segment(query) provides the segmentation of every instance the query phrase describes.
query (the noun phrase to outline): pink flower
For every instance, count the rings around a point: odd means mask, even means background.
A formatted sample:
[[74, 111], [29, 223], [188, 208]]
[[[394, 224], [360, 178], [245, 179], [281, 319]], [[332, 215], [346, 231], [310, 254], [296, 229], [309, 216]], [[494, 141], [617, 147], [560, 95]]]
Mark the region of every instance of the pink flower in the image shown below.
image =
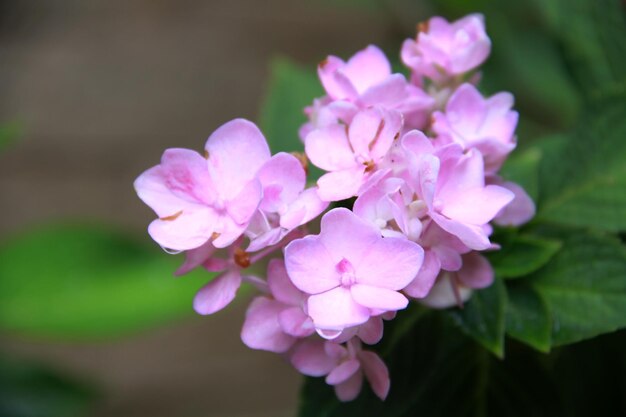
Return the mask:
[[310, 221], [326, 209], [329, 203], [321, 201], [315, 188], [304, 189], [306, 184], [306, 173], [300, 162], [295, 156], [285, 153], [278, 153], [263, 165], [257, 173], [257, 177], [262, 184], [263, 196], [258, 210], [246, 230], [246, 235], [252, 240], [247, 251], [256, 251], [270, 245], [276, 244], [293, 229]]
[[491, 42], [485, 31], [483, 15], [473, 14], [451, 23], [440, 17], [433, 17], [425, 24], [418, 27], [419, 31], [415, 40], [407, 39], [402, 46], [401, 57], [403, 62], [416, 73], [436, 81], [444, 81], [454, 76], [466, 73], [482, 64], [489, 55], [491, 47]]
[[487, 183], [501, 186], [513, 192], [515, 196], [512, 202], [503, 208], [494, 219], [494, 223], [501, 226], [519, 226], [528, 222], [534, 217], [536, 210], [535, 204], [532, 199], [520, 185], [512, 182], [502, 180], [499, 176], [494, 175], [486, 177]]
[[[378, 105], [408, 113], [426, 109], [433, 105], [433, 100], [420, 89], [408, 83], [402, 74], [392, 74], [390, 64], [383, 52], [375, 46], [371, 45], [358, 52], [346, 62], [335, 56], [328, 56], [318, 67], [318, 75], [328, 95], [332, 101], [341, 101], [353, 104], [354, 110], [363, 109], [374, 105]], [[342, 120], [346, 123], [350, 120]]]
[[429, 216], [444, 230], [460, 239], [467, 247], [477, 250], [484, 250], [491, 246], [486, 228], [487, 224], [514, 198], [513, 192], [495, 185], [486, 185], [482, 157], [479, 151], [471, 150], [464, 154], [453, 145], [440, 150], [434, 154], [425, 153], [417, 156], [418, 183], [414, 185], [417, 193], [427, 206]]
[[175, 250], [188, 250], [200, 247], [210, 240], [215, 247], [222, 248], [231, 244], [243, 233], [262, 198], [261, 184], [256, 177], [257, 170], [270, 158], [269, 149], [264, 137], [254, 124], [242, 119], [236, 119], [221, 126], [209, 138], [205, 146], [205, 156], [188, 149], [169, 149], [164, 153], [160, 164], [146, 171], [137, 178], [134, 185], [139, 197], [156, 212], [159, 218], [151, 223], [148, 230], [153, 239], [163, 247]]
[[502, 92], [487, 99], [483, 98], [476, 88], [470, 84], [463, 84], [455, 92], [447, 103], [445, 112], [434, 112], [432, 129], [438, 134], [444, 136], [443, 141], [450, 140], [461, 145], [465, 149], [477, 148], [481, 153], [485, 161], [485, 169], [491, 173], [498, 170], [508, 155], [516, 147], [516, 140], [514, 133], [518, 119], [518, 113], [511, 110], [513, 103], [513, 97], [510, 93]]
[[318, 181], [318, 194], [323, 201], [336, 201], [348, 198], [357, 194], [366, 181], [377, 168], [377, 164], [385, 157], [393, 142], [399, 135], [402, 128], [402, 118], [399, 113], [378, 108], [371, 108], [357, 113], [348, 129], [342, 124], [336, 124], [323, 128], [315, 130], [308, 135], [305, 142], [306, 154], [314, 165], [329, 172], [321, 177]]
[[377, 228], [359, 218], [347, 209], [337, 207], [322, 217], [320, 234], [308, 236], [291, 242], [285, 249], [285, 264], [290, 278], [296, 287], [310, 295], [307, 306], [309, 315], [318, 331], [341, 331], [347, 328], [365, 323], [371, 316], [406, 308], [408, 301], [399, 291], [412, 281], [419, 270], [423, 259], [423, 250], [418, 244], [401, 238], [383, 238]]
[[492, 267], [488, 260], [477, 252], [473, 251], [462, 256], [462, 267], [456, 272], [445, 272], [440, 274], [439, 278], [427, 296], [419, 301], [432, 308], [447, 308], [456, 305], [461, 305], [471, 297], [472, 291], [474, 289], [486, 288], [492, 284], [494, 279], [494, 272]]
[[268, 266], [268, 285], [271, 297], [267, 296], [258, 297], [254, 299], [247, 310], [246, 317], [241, 333], [242, 340], [248, 347], [280, 353], [287, 351], [299, 338], [307, 337], [314, 333], [313, 323], [306, 313], [306, 296], [291, 283], [287, 275], [283, 261], [278, 259], [272, 259]]
[[297, 345], [291, 355], [291, 364], [306, 376], [326, 376], [326, 383], [334, 386], [337, 397], [342, 401], [350, 401], [356, 398], [361, 391], [364, 374], [374, 392], [382, 401], [387, 397], [390, 386], [390, 381], [388, 369], [380, 357], [374, 352], [362, 350], [361, 345], [356, 339], [350, 339], [346, 347], [332, 342], [322, 342], [318, 340], [306, 340]]

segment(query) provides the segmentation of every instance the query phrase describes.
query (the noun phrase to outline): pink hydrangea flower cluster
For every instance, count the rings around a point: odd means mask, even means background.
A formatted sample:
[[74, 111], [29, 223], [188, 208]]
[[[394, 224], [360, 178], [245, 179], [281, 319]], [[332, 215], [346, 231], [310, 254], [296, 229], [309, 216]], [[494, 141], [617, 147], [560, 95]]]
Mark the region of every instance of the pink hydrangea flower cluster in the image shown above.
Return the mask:
[[[188, 149], [168, 149], [158, 165], [144, 172], [134, 183], [139, 196], [158, 216], [147, 229], [154, 240], [168, 250], [187, 253], [178, 275], [200, 267], [220, 274], [198, 291], [193, 304], [199, 314], [212, 314], [230, 304], [242, 282], [249, 282], [261, 292], [250, 303], [241, 333], [242, 341], [249, 347], [283, 354], [303, 375], [324, 376], [343, 402], [357, 397], [365, 377], [376, 395], [384, 400], [390, 388], [389, 372], [378, 354], [363, 347], [381, 341], [384, 320], [390, 320], [413, 299], [433, 308], [444, 308], [464, 303], [474, 290], [491, 285], [495, 273], [481, 251], [499, 249], [490, 239], [492, 224], [519, 225], [533, 217], [535, 205], [520, 186], [500, 179], [497, 172], [516, 144], [515, 130], [518, 116], [512, 109], [513, 96], [504, 92], [486, 98], [477, 90], [478, 70], [491, 51], [481, 15], [472, 15], [451, 23], [438, 16], [419, 26], [417, 37], [405, 41], [400, 56], [412, 75], [394, 74], [382, 50], [370, 45], [346, 61], [331, 55], [318, 66], [318, 74], [326, 93], [305, 110], [309, 120], [300, 130], [307, 160], [326, 172], [314, 185], [307, 186], [305, 157], [280, 152], [272, 156], [264, 136], [254, 124], [241, 118], [224, 124], [208, 138], [203, 154]], [[345, 200], [348, 208], [333, 208], [322, 215], [319, 234], [310, 234], [307, 226], [334, 202]], [[267, 265], [266, 278], [250, 271], [251, 265]]]

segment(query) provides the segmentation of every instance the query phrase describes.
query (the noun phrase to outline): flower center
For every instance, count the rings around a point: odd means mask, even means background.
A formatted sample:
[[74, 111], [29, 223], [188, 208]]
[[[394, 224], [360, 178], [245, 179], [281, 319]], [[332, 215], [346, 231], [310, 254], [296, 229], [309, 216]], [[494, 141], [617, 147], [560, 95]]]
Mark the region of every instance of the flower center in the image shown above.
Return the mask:
[[356, 283], [356, 278], [354, 273], [354, 269], [350, 262], [347, 259], [343, 258], [336, 266], [337, 271], [341, 274], [340, 282], [343, 287], [349, 287]]

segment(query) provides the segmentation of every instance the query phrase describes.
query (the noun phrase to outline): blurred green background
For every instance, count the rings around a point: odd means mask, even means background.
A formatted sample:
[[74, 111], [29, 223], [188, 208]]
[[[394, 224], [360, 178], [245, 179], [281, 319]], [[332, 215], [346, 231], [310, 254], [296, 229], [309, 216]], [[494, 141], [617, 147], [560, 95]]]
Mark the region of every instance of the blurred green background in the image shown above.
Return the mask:
[[[346, 58], [371, 42], [383, 47], [399, 70], [398, 53], [403, 38], [415, 36], [415, 24], [437, 13], [452, 20], [470, 12], [484, 12], [494, 49], [485, 67], [481, 87], [487, 94], [506, 89], [516, 95], [516, 108], [520, 113], [518, 136], [521, 150], [540, 138], [571, 130], [594, 102], [621, 99], [626, 91], [624, 11], [622, 2], [607, 0], [538, 0], [523, 2], [508, 0], [343, 0], [339, 1], [247, 0], [133, 0], [125, 1], [87, 0], [1, 0], [0, 5], [0, 263], [0, 416], [164, 416], [277, 417], [295, 415], [300, 376], [274, 354], [247, 350], [238, 339], [246, 302], [241, 302], [212, 317], [195, 317], [190, 304], [194, 293], [210, 276], [199, 272], [175, 280], [172, 274], [182, 257], [169, 257], [150, 241], [144, 230], [154, 214], [136, 198], [131, 183], [140, 172], [155, 164], [166, 147], [202, 148], [207, 136], [222, 123], [240, 116], [260, 123], [274, 150], [298, 150], [297, 129], [303, 120], [302, 107], [322, 92], [314, 73], [316, 63], [330, 53]], [[623, 227], [623, 209], [604, 216]]]

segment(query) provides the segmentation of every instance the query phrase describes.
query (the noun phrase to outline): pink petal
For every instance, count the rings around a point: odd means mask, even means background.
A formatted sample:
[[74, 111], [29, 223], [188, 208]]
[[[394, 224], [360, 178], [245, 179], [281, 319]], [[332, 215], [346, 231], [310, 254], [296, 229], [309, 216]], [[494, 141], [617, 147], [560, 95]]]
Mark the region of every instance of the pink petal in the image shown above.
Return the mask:
[[281, 227], [291, 230], [303, 224], [307, 223], [319, 215], [328, 207], [329, 203], [321, 200], [316, 189], [314, 188], [310, 188], [303, 191], [289, 206], [286, 212], [281, 216], [280, 223]]
[[355, 98], [358, 94], [351, 82], [346, 75], [338, 74], [338, 71], [345, 66], [345, 62], [339, 58], [334, 56], [328, 56], [318, 67], [318, 75], [323, 86], [326, 91], [331, 98], [336, 100], [346, 98], [351, 99]]
[[193, 211], [184, 211], [172, 219], [156, 219], [149, 225], [148, 230], [151, 237], [159, 244], [163, 247], [174, 250], [188, 250], [197, 248], [205, 244], [212, 237], [219, 220], [215, 212], [210, 207], [204, 207]]
[[308, 134], [305, 140], [305, 151], [312, 164], [326, 171], [333, 171], [351, 168], [356, 164], [354, 155], [349, 144], [345, 126], [339, 124], [335, 124], [324, 128], [317, 129]]
[[402, 128], [402, 119], [401, 114], [393, 111], [386, 111], [380, 108], [373, 107], [362, 111], [356, 114], [350, 125], [348, 134], [350, 143], [355, 154], [373, 161], [377, 161], [387, 154], [392, 144], [394, 139], [400, 132]]
[[[353, 212], [345, 208], [336, 208], [326, 213], [322, 218], [321, 223], [320, 241], [323, 244], [334, 261], [333, 268], [343, 259], [347, 259], [355, 268], [369, 252], [373, 244], [383, 240], [378, 229], [374, 226], [356, 216]], [[318, 265], [322, 262], [318, 259]]]
[[290, 203], [296, 199], [305, 186], [306, 179], [306, 175], [301, 163], [295, 156], [282, 152], [275, 155], [267, 162], [263, 166], [259, 171], [257, 176], [262, 185], [264, 190], [273, 186], [279, 186], [280, 192], [276, 199], [269, 200], [267, 197], [268, 193], [264, 193], [264, 197], [261, 205], [261, 209], [271, 212], [278, 212], [282, 206]]
[[366, 255], [359, 263], [354, 263], [355, 273], [358, 283], [376, 287], [386, 288], [392, 290], [400, 290], [407, 286], [415, 277], [419, 271], [423, 262], [424, 252], [422, 248], [414, 242], [400, 238], [384, 238], [370, 244]]
[[380, 105], [389, 108], [395, 108], [405, 100], [406, 100], [408, 95], [407, 86], [407, 82], [405, 78], [402, 74], [393, 74], [377, 84], [373, 85], [365, 90], [359, 99], [359, 103], [365, 108], [376, 105]]
[[237, 225], [247, 225], [258, 207], [263, 195], [263, 190], [259, 181], [256, 178], [244, 185], [240, 192], [233, 200], [229, 201], [226, 207], [228, 214]]
[[457, 237], [468, 247], [475, 250], [484, 250], [490, 247], [490, 242], [488, 237], [481, 226], [469, 225], [453, 220], [447, 218], [432, 211], [429, 216], [443, 229], [449, 233]]
[[350, 291], [353, 299], [362, 306], [385, 311], [393, 311], [406, 308], [408, 304], [408, 300], [405, 296], [398, 292], [384, 288], [374, 287], [366, 285], [355, 284], [351, 286]]
[[505, 182], [499, 185], [501, 185], [514, 193], [515, 196], [512, 202], [504, 207], [496, 216], [494, 220], [495, 223], [501, 226], [519, 226], [527, 222], [534, 217], [536, 209], [533, 201], [523, 188], [512, 182]]
[[364, 181], [365, 171], [365, 165], [361, 166], [355, 166], [355, 168], [338, 171], [328, 173], [319, 178], [317, 182], [318, 188], [318, 195], [322, 201], [338, 201], [347, 199], [357, 195]]
[[351, 359], [343, 362], [332, 370], [326, 377], [325, 382], [329, 385], [336, 385], [340, 384], [344, 382], [354, 375], [360, 368], [360, 362], [356, 359]]
[[335, 268], [336, 263], [318, 236], [308, 236], [304, 238], [295, 240], [285, 247], [285, 263], [287, 272], [292, 283], [299, 289], [309, 294], [315, 294], [324, 292], [339, 285], [340, 281], [340, 277]]
[[237, 270], [232, 270], [223, 273], [201, 288], [196, 295], [193, 302], [194, 308], [197, 313], [203, 315], [207, 315], [212, 314], [222, 309], [230, 303], [234, 298], [241, 283], [241, 273]]
[[476, 289], [485, 288], [491, 285], [494, 279], [494, 271], [488, 260], [483, 256], [475, 252], [471, 252], [462, 256], [463, 266], [457, 273], [458, 278], [462, 284], [470, 288]]
[[456, 195], [447, 196], [441, 213], [447, 217], [465, 223], [480, 225], [486, 224], [493, 219], [500, 210], [513, 200], [514, 194], [505, 188], [494, 185], [489, 185], [483, 188], [479, 188], [459, 190]]
[[285, 309], [280, 312], [278, 316], [278, 321], [283, 332], [295, 337], [301, 338], [309, 336], [315, 332], [315, 329], [312, 320], [303, 312], [301, 307], [298, 306]]
[[184, 262], [178, 269], [174, 274], [178, 276], [183, 275], [189, 272], [197, 267], [201, 265], [211, 257], [215, 253], [216, 249], [210, 241], [195, 249], [189, 250], [185, 253], [186, 257]]
[[353, 55], [341, 70], [348, 78], [359, 94], [363, 93], [366, 89], [385, 80], [391, 73], [391, 67], [384, 53], [378, 47], [371, 45]]
[[360, 339], [366, 344], [373, 345], [377, 343], [382, 339], [383, 333], [383, 321], [381, 317], [371, 317], [368, 321], [359, 327], [357, 334]]
[[332, 330], [342, 330], [349, 327], [361, 324], [368, 320], [370, 316], [369, 310], [355, 302], [352, 297], [350, 290], [342, 287], [338, 287], [323, 293], [312, 295], [308, 300], [308, 313], [314, 323], [316, 328]]
[[369, 351], [362, 351], [358, 354], [365, 375], [371, 386], [373, 391], [381, 400], [385, 400], [388, 394], [390, 387], [390, 379], [388, 370], [385, 364], [379, 356], [373, 352]]
[[316, 377], [322, 376], [328, 374], [337, 364], [337, 358], [333, 356], [328, 355], [325, 349], [325, 342], [318, 339], [309, 339], [301, 341], [296, 344], [290, 357], [290, 361], [295, 368], [304, 375]]
[[429, 293], [436, 280], [441, 268], [441, 263], [435, 252], [430, 250], [425, 252], [424, 261], [421, 269], [415, 278], [403, 291], [409, 296], [415, 298], [423, 298]]
[[293, 337], [284, 333], [278, 321], [278, 314], [283, 310], [283, 305], [275, 301], [265, 297], [256, 297], [250, 305], [246, 313], [246, 318], [241, 333], [241, 339], [249, 348], [269, 351], [278, 353], [282, 353], [286, 351], [292, 346], [296, 339]]
[[236, 196], [248, 182], [252, 180], [263, 164], [270, 159], [270, 152], [266, 140], [256, 125], [249, 121], [242, 119], [235, 119], [221, 126], [208, 138], [205, 149], [208, 153], [208, 166], [212, 178], [216, 179], [215, 185], [222, 199], [230, 200]]
[[267, 280], [269, 288], [274, 298], [288, 305], [299, 305], [305, 300], [305, 295], [295, 287], [289, 278], [284, 262], [280, 259], [273, 259], [269, 261], [267, 272]]
[[[457, 297], [452, 286], [452, 282], [450, 278], [451, 274], [450, 273], [446, 273], [440, 275], [438, 280], [432, 288], [428, 296], [420, 300], [420, 303], [433, 308], [442, 309], [458, 305]], [[466, 287], [458, 285], [457, 290], [461, 302], [467, 301], [471, 296], [472, 290]]]
[[343, 402], [346, 402], [354, 400], [357, 397], [361, 390], [363, 381], [363, 376], [362, 372], [357, 372], [351, 377], [346, 381], [342, 383], [335, 386], [335, 392], [339, 400]]

